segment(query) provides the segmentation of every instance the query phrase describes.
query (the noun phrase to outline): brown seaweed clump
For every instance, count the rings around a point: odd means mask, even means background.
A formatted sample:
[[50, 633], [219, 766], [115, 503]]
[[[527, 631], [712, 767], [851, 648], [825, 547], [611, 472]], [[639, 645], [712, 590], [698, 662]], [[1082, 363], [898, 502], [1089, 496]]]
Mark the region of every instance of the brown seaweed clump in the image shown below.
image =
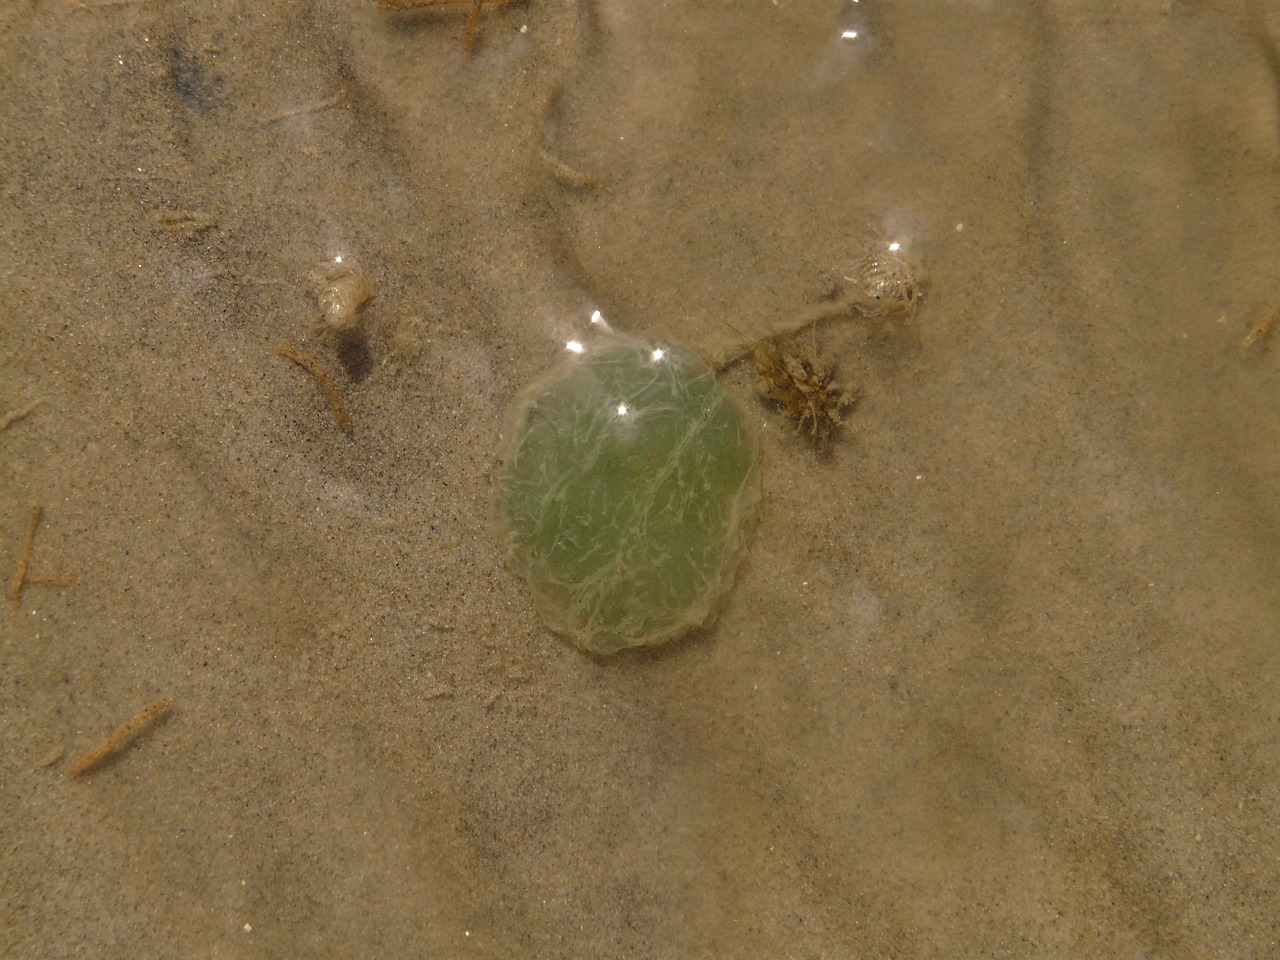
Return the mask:
[[758, 342], [753, 351], [759, 388], [762, 394], [795, 421], [800, 431], [808, 437], [819, 452], [827, 452], [843, 424], [843, 413], [858, 400], [858, 390], [836, 382], [834, 365], [811, 350], [774, 338]]

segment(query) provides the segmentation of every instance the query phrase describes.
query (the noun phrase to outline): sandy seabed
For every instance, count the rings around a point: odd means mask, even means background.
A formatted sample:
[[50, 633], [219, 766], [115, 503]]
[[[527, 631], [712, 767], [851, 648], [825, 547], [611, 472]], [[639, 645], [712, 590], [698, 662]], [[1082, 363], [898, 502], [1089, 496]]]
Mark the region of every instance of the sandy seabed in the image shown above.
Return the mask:
[[[1280, 298], [1280, 11], [1273, 2], [1081, 2], [539, 0], [484, 8], [468, 59], [466, 6], [391, 13], [371, 3], [9, 0], [0, 18], [0, 416], [39, 403], [0, 432], [0, 570], [29, 573], [0, 625], [0, 951], [5, 957], [948, 958], [1266, 958], [1280, 954], [1280, 343], [1261, 326]], [[490, 534], [489, 474], [510, 403], [597, 308], [617, 327], [723, 358], [739, 343], [813, 308], [870, 245], [892, 242], [923, 271], [928, 297], [909, 321], [826, 323], [811, 336], [862, 395], [831, 455], [819, 458], [755, 392], [744, 363], [721, 375], [757, 418], [764, 494], [753, 548], [714, 625], [668, 648], [593, 660], [548, 632]], [[373, 288], [360, 337], [340, 344], [320, 329], [316, 295], [339, 256]], [[72, 780], [73, 764], [123, 721], [160, 699], [173, 704], [110, 761]], [[352, 419], [344, 434], [313, 376], [276, 352], [284, 343], [323, 362]], [[33, 502], [44, 510], [26, 551]]]

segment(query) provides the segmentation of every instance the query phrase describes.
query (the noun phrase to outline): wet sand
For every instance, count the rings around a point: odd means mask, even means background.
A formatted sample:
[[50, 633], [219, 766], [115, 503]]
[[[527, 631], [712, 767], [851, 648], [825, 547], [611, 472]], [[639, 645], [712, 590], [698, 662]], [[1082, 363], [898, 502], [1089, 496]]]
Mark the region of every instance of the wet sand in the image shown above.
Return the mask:
[[[1244, 343], [1280, 296], [1280, 16], [1269, 3], [789, 3], [553, 2], [485, 9], [474, 50], [464, 63], [465, 8], [389, 13], [365, 3], [14, 2], [0, 14], [0, 412], [41, 403], [0, 432], [0, 569], [19, 566], [33, 502], [43, 506], [16, 612], [0, 617], [0, 952], [9, 957], [1267, 957], [1280, 950], [1280, 655], [1280, 333]], [[910, 321], [827, 323], [813, 336], [863, 397], [827, 458], [759, 400], [744, 363], [722, 374], [760, 428], [764, 496], [753, 548], [715, 624], [675, 646], [593, 660], [546, 631], [489, 532], [489, 475], [508, 406], [596, 308], [625, 331], [672, 339], [713, 359], [772, 329], [815, 305], [870, 244], [893, 241], [925, 273], [928, 297]], [[320, 329], [315, 293], [339, 256], [371, 282], [363, 346], [342, 348]], [[173, 705], [111, 760], [73, 780], [73, 764], [132, 715], [163, 698]], [[312, 376], [275, 352], [283, 343], [322, 360], [351, 413], [346, 436]]]

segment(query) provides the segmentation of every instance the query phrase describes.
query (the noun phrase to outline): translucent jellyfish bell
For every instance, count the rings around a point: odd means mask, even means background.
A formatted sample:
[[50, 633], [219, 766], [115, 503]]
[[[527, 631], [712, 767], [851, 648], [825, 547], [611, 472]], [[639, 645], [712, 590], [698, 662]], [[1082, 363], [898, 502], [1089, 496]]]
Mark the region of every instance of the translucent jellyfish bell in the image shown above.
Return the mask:
[[519, 395], [495, 479], [497, 531], [511, 565], [530, 583], [537, 607], [549, 626], [586, 650], [601, 654], [671, 640], [706, 622], [729, 587], [747, 543], [747, 531], [759, 497], [756, 438], [742, 407], [718, 385], [713, 371], [694, 354], [609, 332], [584, 353], [563, 361]]

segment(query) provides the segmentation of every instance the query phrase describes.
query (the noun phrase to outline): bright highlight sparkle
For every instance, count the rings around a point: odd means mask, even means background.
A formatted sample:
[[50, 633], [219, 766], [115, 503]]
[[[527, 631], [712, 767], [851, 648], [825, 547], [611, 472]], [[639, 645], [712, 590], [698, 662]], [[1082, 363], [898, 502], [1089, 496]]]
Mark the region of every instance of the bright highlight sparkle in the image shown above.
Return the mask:
[[858, 34], [857, 30], [844, 30], [841, 35], [841, 38], [848, 40], [857, 38]]
[[619, 404], [617, 408], [617, 412], [619, 416], [625, 416], [628, 412], [628, 407], [624, 404]]
[[665, 356], [665, 350], [661, 348], [655, 348], [651, 354], [651, 359], [655, 362], [659, 361]]
[[585, 346], [580, 342], [575, 340], [571, 340], [566, 343], [566, 349], [573, 353], [582, 354], [585, 350]]

